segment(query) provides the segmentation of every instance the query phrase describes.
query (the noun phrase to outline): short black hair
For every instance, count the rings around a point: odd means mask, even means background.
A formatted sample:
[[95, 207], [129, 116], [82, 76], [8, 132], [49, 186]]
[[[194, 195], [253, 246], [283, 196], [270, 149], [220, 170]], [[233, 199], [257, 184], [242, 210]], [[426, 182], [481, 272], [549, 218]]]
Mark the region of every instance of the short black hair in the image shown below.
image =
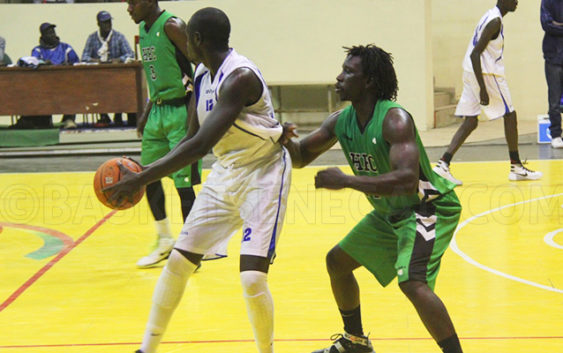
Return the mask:
[[398, 82], [393, 65], [393, 58], [391, 54], [378, 47], [373, 44], [369, 44], [365, 46], [362, 45], [349, 47], [344, 47], [348, 56], [359, 56], [361, 60], [364, 75], [365, 75], [373, 79], [376, 92], [378, 99], [382, 99], [395, 101], [397, 96], [398, 88]]
[[188, 23], [188, 31], [192, 33], [195, 32], [199, 32], [202, 36], [203, 40], [208, 42], [214, 49], [225, 49], [229, 47], [230, 25], [228, 17], [222, 10], [212, 7], [208, 7], [199, 10], [193, 14]]

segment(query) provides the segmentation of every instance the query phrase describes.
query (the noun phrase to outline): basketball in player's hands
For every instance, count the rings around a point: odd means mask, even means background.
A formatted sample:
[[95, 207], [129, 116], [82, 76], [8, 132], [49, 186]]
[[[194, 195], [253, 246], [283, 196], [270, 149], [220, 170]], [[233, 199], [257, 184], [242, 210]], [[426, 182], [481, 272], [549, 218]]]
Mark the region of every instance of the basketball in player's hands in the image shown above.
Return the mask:
[[145, 192], [145, 188], [144, 186], [135, 192], [122, 199], [116, 200], [111, 200], [112, 191], [101, 191], [106, 187], [114, 185], [121, 180], [122, 175], [119, 164], [120, 163], [129, 170], [136, 173], [142, 171], [142, 167], [137, 163], [131, 159], [127, 158], [114, 158], [105, 162], [98, 168], [94, 177], [94, 190], [99, 201], [109, 208], [120, 210], [128, 209], [138, 203], [142, 198]]

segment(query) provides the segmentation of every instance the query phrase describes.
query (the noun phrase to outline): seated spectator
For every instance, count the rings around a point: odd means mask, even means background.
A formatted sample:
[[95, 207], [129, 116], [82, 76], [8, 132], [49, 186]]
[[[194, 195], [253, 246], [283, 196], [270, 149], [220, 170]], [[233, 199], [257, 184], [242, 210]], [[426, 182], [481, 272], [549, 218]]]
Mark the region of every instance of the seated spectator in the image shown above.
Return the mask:
[[[61, 42], [55, 31], [56, 25], [49, 23], [43, 23], [40, 27], [40, 31], [41, 35], [40, 40], [40, 44], [33, 49], [31, 55], [43, 61], [47, 64], [58, 65], [73, 64], [79, 62], [78, 56], [72, 47], [68, 43]], [[75, 115], [64, 115], [62, 121], [64, 128], [76, 128]]]
[[[112, 29], [112, 18], [109, 12], [105, 11], [100, 11], [97, 15], [97, 23], [99, 30], [89, 35], [83, 51], [81, 60], [84, 62], [111, 62], [115, 63], [132, 61], [134, 57], [134, 53], [124, 35], [117, 31]], [[110, 122], [109, 114], [101, 114], [101, 118], [96, 125], [100, 126], [108, 126]], [[117, 125], [123, 125], [122, 113], [115, 113], [113, 122]], [[132, 126], [136, 126], [136, 117], [134, 113], [128, 113], [128, 125]]]
[[0, 37], [0, 66], [4, 66], [12, 64], [12, 62], [10, 58], [5, 52], [5, 47], [6, 43], [4, 38], [2, 37]]
[[40, 40], [40, 44], [33, 49], [31, 55], [40, 59], [46, 63], [56, 65], [73, 64], [79, 61], [79, 58], [73, 48], [68, 44], [60, 41], [59, 37], [56, 34], [55, 29], [56, 25], [48, 23], [43, 23], [40, 27], [40, 31], [41, 35]]

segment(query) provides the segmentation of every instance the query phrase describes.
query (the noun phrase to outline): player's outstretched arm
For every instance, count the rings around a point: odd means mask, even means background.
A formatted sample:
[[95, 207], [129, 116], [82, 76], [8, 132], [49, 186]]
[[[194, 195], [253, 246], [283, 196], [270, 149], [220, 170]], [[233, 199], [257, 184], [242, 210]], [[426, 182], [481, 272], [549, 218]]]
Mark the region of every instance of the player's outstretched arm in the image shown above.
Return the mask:
[[332, 147], [337, 142], [337, 138], [334, 132], [335, 126], [339, 116], [340, 116], [340, 111], [333, 113], [322, 123], [320, 127], [299, 141], [291, 138], [291, 135], [285, 133], [292, 130], [288, 130], [288, 125], [284, 125], [284, 135], [280, 141], [288, 150], [291, 156], [293, 166], [297, 168], [301, 168], [309, 164], [320, 155]]
[[388, 111], [383, 124], [383, 137], [390, 146], [389, 157], [392, 171], [376, 176], [358, 176], [345, 174], [337, 168], [331, 168], [318, 172], [315, 178], [315, 187], [320, 188], [334, 189], [351, 188], [369, 194], [381, 196], [394, 196], [412, 194], [417, 191], [419, 172], [419, 152], [417, 146], [414, 124], [409, 114], [401, 108], [393, 108]]
[[104, 191], [113, 191], [113, 199], [118, 199], [131, 193], [140, 187], [160, 179], [185, 166], [191, 164], [205, 156], [233, 124], [240, 113], [245, 106], [254, 102], [261, 96], [263, 87], [261, 83], [254, 73], [249, 68], [239, 68], [228, 76], [222, 86], [220, 94], [220, 98], [199, 129], [193, 137], [182, 140], [175, 148], [162, 158], [149, 165], [141, 173], [126, 173], [120, 182], [111, 187], [104, 189]]

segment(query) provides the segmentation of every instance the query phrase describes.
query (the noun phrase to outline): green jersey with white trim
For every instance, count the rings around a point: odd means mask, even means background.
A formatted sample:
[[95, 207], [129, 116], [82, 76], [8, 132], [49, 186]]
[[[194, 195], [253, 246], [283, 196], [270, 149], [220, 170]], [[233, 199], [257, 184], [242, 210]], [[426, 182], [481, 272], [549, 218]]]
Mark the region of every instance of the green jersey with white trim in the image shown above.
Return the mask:
[[186, 95], [186, 90], [184, 86], [183, 79], [184, 74], [193, 77], [193, 70], [187, 59], [168, 37], [165, 31], [164, 26], [170, 18], [177, 17], [165, 10], [147, 31], [146, 25], [144, 21], [141, 22], [139, 28], [139, 43], [151, 101], [156, 101], [157, 99], [168, 100], [182, 97]]
[[[355, 109], [351, 105], [341, 112], [335, 127], [335, 134], [355, 175], [360, 176], [377, 176], [392, 171], [389, 154], [390, 150], [389, 143], [384, 140], [382, 128], [385, 117], [389, 109], [396, 108], [404, 109], [397, 103], [387, 100], [379, 100], [376, 105], [372, 117], [363, 130], [359, 127]], [[415, 126], [416, 142], [419, 152], [419, 177], [418, 194], [382, 197], [365, 194], [369, 201], [375, 210], [387, 214], [394, 214], [399, 213], [403, 210], [415, 207], [421, 203], [431, 201], [452, 190], [455, 185], [433, 172], [423, 145]]]

